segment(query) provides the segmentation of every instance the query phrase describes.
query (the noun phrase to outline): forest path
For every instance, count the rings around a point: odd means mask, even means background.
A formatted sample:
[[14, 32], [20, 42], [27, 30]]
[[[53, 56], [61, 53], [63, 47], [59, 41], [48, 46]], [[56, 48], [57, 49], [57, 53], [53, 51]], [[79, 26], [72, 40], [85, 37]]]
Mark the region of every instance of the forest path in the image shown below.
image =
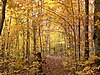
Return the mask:
[[63, 64], [66, 60], [66, 58], [65, 57], [57, 56], [50, 56], [48, 57], [47, 57], [44, 64], [43, 65], [43, 72], [47, 75], [68, 75], [68, 71], [66, 71], [64, 65]]

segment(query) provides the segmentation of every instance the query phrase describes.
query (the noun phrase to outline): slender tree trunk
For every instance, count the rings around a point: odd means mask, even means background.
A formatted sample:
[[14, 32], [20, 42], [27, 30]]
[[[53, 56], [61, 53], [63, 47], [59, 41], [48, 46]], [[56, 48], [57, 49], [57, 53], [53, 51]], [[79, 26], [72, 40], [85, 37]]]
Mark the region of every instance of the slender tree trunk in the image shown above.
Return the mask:
[[7, 0], [1, 0], [3, 4], [2, 7], [2, 18], [0, 22], [0, 36], [3, 28], [3, 24], [5, 19], [5, 12], [6, 4]]
[[88, 31], [89, 19], [89, 0], [85, 0], [85, 8], [86, 16], [85, 29], [85, 50], [84, 57], [87, 61], [89, 57], [89, 38], [88, 34], [89, 30]]
[[[74, 36], [74, 60], [76, 63], [76, 56], [77, 58], [76, 53], [76, 36], [75, 29], [73, 30]], [[72, 21], [73, 23], [73, 27], [74, 25], [75, 22], [73, 21], [75, 21], [74, 16], [74, 12], [73, 5], [73, 1], [71, 0], [72, 13], [73, 17]]]
[[[73, 17], [73, 24], [74, 28], [73, 32], [74, 36], [74, 62], [78, 61], [77, 60], [77, 54], [76, 56], [77, 53], [76, 44], [77, 46], [76, 39], [75, 27], [74, 22], [75, 24], [74, 13], [73, 4], [73, 0], [71, 0], [72, 13]], [[74, 74], [75, 75], [77, 74], [75, 73], [77, 69], [77, 67], [75, 63]]]
[[22, 44], [23, 50], [23, 60], [25, 57], [25, 39], [24, 28], [23, 30], [23, 46]]
[[[30, 38], [29, 34], [30, 36], [29, 27], [29, 19], [27, 17], [27, 34], [26, 38], [27, 36], [26, 43], [26, 58], [28, 59], [27, 64], [29, 66], [30, 66], [30, 62], [31, 64], [30, 59]], [[29, 10], [27, 10], [27, 16], [29, 16]], [[27, 74], [30, 75], [32, 73], [28, 71]]]
[[[95, 5], [94, 3], [95, 8], [94, 15], [94, 24], [97, 24], [93, 27], [95, 28], [94, 33], [93, 40], [94, 38], [95, 50], [95, 55], [100, 57], [100, 27], [99, 29], [100, 21], [100, 16], [96, 14], [99, 13], [100, 15], [100, 0], [95, 0]], [[100, 62], [99, 61], [99, 63], [100, 63]]]
[[36, 53], [36, 29], [37, 29], [35, 24], [34, 24], [33, 28], [34, 40], [33, 38], [34, 42], [34, 53]]
[[[26, 58], [28, 58], [28, 66], [30, 63], [30, 59], [29, 61], [30, 53], [30, 38], [29, 34], [30, 36], [29, 29], [29, 19], [27, 17], [27, 33], [26, 46]], [[29, 10], [27, 10], [27, 14], [29, 17]]]
[[78, 36], [79, 40], [78, 43], [79, 55], [79, 62], [81, 58], [80, 53], [80, 43], [81, 45], [80, 40], [80, 0], [78, 0], [78, 33], [79, 31]]
[[[40, 52], [42, 52], [42, 43], [41, 30], [41, 25], [40, 24], [41, 20], [38, 20], [39, 28], [39, 34], [40, 46]], [[42, 0], [41, 1], [41, 7], [38, 11], [39, 15], [39, 17], [42, 11]], [[38, 3], [38, 8], [39, 6], [39, 1]]]
[[[8, 40], [7, 45], [7, 51], [8, 49], [7, 56], [7, 61], [11, 60], [10, 59], [9, 55], [10, 57], [10, 42], [9, 44], [10, 41], [9, 40], [10, 36], [9, 38], [10, 34], [10, 28], [8, 26], [8, 34], [7, 39], [8, 37], [7, 42]], [[6, 70], [7, 68], [7, 73], [9, 73], [9, 69], [10, 69], [8, 64], [9, 64], [8, 62], [6, 66], [7, 66]]]
[[[26, 58], [30, 59], [29, 58], [30, 54], [30, 40], [29, 33], [29, 29], [27, 29], [27, 35], [26, 48]], [[28, 26], [28, 28], [29, 28], [29, 27]]]
[[42, 53], [42, 45], [41, 34], [41, 28], [39, 23], [39, 31], [40, 43], [40, 47]]

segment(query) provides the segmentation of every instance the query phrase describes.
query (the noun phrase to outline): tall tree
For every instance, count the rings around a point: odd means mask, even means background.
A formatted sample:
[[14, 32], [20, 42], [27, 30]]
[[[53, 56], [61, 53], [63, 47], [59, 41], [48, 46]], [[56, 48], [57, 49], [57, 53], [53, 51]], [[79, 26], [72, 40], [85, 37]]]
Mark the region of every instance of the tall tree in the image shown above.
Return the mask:
[[0, 36], [2, 31], [4, 21], [5, 19], [5, 12], [6, 4], [7, 0], [1, 0], [3, 4], [2, 7], [2, 17], [0, 21]]
[[95, 0], [95, 4], [93, 5], [95, 5], [94, 18], [94, 24], [95, 22], [94, 30], [95, 28], [94, 32], [94, 36], [93, 37], [95, 45], [95, 55], [100, 57], [100, 26], [99, 28], [100, 24], [100, 0]]
[[85, 8], [86, 16], [85, 29], [85, 50], [84, 57], [87, 61], [89, 57], [89, 38], [88, 34], [89, 30], [88, 31], [89, 19], [89, 0], [85, 0]]
[[79, 33], [78, 37], [79, 39], [78, 43], [79, 55], [79, 61], [80, 59], [80, 0], [78, 0], [78, 29]]
[[[30, 51], [30, 38], [29, 34], [30, 36], [29, 27], [29, 19], [27, 17], [27, 35], [26, 48], [26, 58], [28, 58], [28, 63], [29, 65], [29, 61]], [[27, 14], [29, 17], [29, 10], [27, 10]]]

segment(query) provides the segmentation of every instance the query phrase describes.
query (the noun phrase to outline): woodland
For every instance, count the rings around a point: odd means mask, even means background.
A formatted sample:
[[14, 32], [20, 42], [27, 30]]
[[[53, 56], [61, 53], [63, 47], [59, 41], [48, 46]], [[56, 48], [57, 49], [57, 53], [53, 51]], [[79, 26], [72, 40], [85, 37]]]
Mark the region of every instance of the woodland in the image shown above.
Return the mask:
[[0, 75], [100, 75], [100, 0], [0, 0]]

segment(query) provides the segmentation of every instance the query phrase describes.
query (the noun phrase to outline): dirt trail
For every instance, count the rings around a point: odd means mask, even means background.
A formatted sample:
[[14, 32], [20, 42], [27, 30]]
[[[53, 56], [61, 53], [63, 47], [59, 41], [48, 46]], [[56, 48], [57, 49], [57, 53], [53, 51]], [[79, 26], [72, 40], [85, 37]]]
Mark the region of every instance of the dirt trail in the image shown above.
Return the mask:
[[64, 61], [65, 63], [66, 59], [65, 57], [55, 56], [49, 56], [45, 61], [45, 63], [43, 65], [43, 72], [47, 75], [68, 75], [68, 72], [66, 71], [64, 66], [63, 63]]

